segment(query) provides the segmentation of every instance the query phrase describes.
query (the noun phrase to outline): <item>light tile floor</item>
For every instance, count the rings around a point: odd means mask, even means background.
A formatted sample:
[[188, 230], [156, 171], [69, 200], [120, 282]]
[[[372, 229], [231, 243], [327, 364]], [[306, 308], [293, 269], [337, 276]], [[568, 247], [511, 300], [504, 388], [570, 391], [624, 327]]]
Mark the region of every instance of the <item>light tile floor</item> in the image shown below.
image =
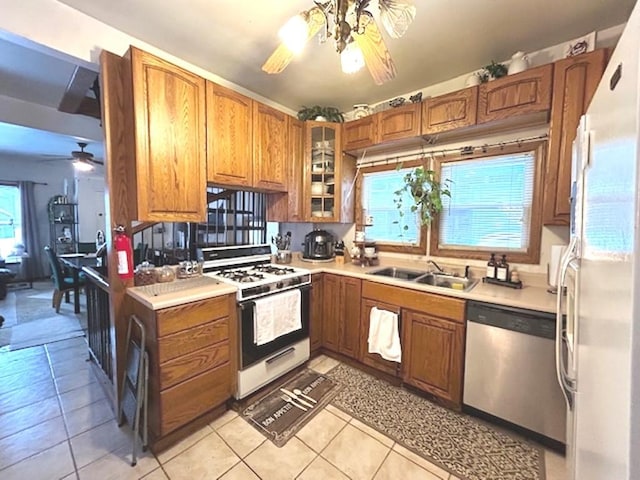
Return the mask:
[[[454, 476], [336, 408], [329, 406], [319, 413], [282, 448], [277, 448], [231, 410], [204, 428], [156, 456], [149, 452], [140, 455], [136, 467], [130, 467], [132, 434], [128, 427], [118, 428], [108, 402], [88, 367], [85, 338], [76, 338], [38, 347], [0, 354], [0, 476], [3, 480], [78, 479], [100, 480], [105, 479], [186, 480], [207, 479], [238, 480], [326, 480], [396, 480], [458, 480]], [[547, 480], [564, 480], [564, 458], [546, 451]], [[310, 362], [310, 367], [324, 373], [338, 364], [336, 360], [321, 356]]]

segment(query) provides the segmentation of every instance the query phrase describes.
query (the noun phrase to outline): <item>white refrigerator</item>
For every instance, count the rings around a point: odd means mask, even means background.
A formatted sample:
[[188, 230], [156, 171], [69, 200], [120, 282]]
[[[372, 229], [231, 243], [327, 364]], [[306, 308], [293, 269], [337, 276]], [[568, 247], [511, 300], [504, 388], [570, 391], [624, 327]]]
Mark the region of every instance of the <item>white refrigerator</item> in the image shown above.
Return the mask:
[[[567, 463], [570, 480], [640, 480], [640, 290], [640, 221], [639, 136], [640, 108], [639, 104], [640, 4], [636, 4], [585, 116], [581, 120], [574, 146], [573, 157], [571, 242], [561, 262], [558, 284], [566, 286], [567, 296], [559, 294], [556, 345], [556, 363], [559, 381], [567, 401]], [[564, 322], [561, 313], [563, 308], [566, 314]]]

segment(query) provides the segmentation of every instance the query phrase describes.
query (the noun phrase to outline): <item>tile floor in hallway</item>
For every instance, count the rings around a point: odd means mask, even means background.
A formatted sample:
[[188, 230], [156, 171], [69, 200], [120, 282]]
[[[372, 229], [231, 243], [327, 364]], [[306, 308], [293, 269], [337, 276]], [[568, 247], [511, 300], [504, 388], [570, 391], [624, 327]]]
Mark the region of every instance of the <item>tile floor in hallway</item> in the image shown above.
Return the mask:
[[[130, 467], [132, 433], [127, 427], [119, 428], [100, 386], [96, 383], [88, 364], [85, 338], [76, 338], [42, 346], [0, 354], [0, 476], [3, 480], [78, 479], [170, 479], [277, 480], [281, 479], [322, 480], [328, 479], [379, 480], [394, 479], [453, 480], [457, 478], [406, 449], [392, 440], [332, 406], [321, 411], [282, 448], [276, 447], [235, 413], [230, 411], [173, 447], [155, 456], [150, 451], [142, 454], [136, 467]], [[546, 452], [547, 480], [563, 480], [563, 458], [550, 452]], [[323, 373], [338, 365], [335, 360], [322, 356], [311, 361], [310, 366]]]

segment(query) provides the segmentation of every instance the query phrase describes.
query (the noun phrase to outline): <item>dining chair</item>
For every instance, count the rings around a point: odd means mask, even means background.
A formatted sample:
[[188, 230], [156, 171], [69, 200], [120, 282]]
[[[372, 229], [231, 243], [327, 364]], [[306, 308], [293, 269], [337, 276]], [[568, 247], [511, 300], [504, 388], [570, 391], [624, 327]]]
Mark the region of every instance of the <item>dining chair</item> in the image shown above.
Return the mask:
[[50, 246], [45, 246], [44, 249], [50, 264], [52, 272], [52, 279], [54, 283], [54, 290], [52, 300], [52, 305], [58, 314], [59, 312], [63, 295], [67, 292], [74, 290], [75, 288], [84, 286], [84, 279], [80, 278], [78, 282], [74, 282], [73, 276], [65, 276], [59, 260], [56, 254]]

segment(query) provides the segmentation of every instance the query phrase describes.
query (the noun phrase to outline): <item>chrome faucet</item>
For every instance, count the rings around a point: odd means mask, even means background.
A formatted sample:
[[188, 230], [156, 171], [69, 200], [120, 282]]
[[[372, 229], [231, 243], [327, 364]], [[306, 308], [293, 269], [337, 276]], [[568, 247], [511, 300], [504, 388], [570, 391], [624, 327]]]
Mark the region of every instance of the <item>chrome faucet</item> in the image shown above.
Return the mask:
[[441, 273], [445, 273], [445, 272], [436, 262], [432, 260], [428, 260], [427, 264], [431, 264]]

